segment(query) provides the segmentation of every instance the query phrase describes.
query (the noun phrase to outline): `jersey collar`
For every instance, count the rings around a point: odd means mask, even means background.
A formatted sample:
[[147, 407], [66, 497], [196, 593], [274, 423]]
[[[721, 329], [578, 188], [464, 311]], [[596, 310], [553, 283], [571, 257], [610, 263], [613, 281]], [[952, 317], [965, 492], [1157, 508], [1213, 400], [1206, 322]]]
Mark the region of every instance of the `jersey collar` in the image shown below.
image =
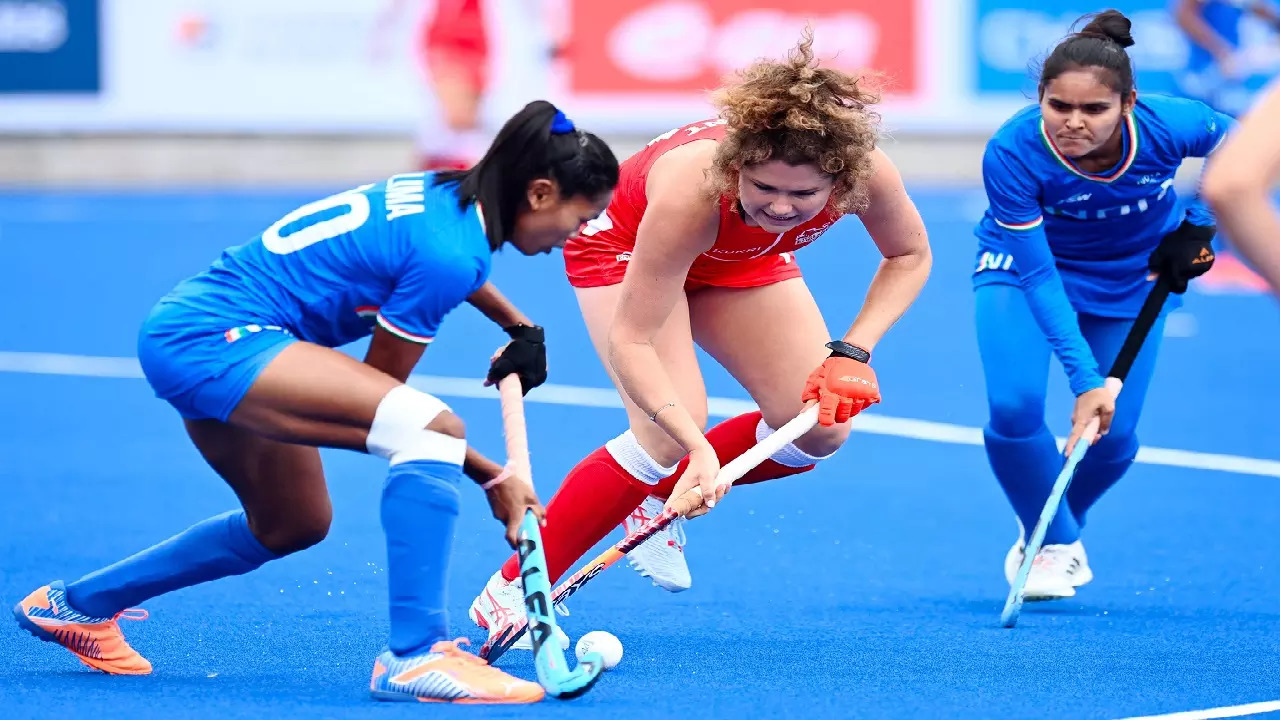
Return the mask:
[[1119, 178], [1131, 167], [1138, 152], [1139, 138], [1134, 112], [1125, 114], [1125, 124], [1122, 129], [1124, 148], [1123, 160], [1113, 169], [1105, 173], [1088, 173], [1076, 167], [1074, 163], [1056, 147], [1046, 129], [1043, 118], [1039, 122], [1040, 135], [1050, 153], [1065, 169], [1082, 178], [1104, 183], [1110, 183]]

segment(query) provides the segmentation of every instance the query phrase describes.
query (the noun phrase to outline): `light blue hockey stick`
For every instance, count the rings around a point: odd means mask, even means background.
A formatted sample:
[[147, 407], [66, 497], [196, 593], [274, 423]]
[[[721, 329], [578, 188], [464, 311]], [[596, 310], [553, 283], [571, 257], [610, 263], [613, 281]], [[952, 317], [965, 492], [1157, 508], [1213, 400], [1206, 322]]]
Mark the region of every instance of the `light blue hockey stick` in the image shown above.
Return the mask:
[[[1024, 550], [1024, 557], [1012, 584], [1001, 615], [1001, 625], [1007, 629], [1016, 626], [1024, 600], [1026, 583], [1034, 561], [1041, 548], [1048, 527], [1057, 512], [1072, 479], [1077, 466], [1098, 433], [1099, 423], [1096, 418], [1091, 421], [1074, 447], [1070, 449], [1064, 468], [1055, 481], [1050, 494]], [[1170, 291], [1167, 281], [1163, 278], [1157, 278], [1119, 352], [1106, 381], [1106, 386], [1116, 397], [1120, 393], [1123, 383], [1147, 336], [1164, 305]]]
[[[604, 668], [603, 658], [596, 652], [587, 653], [576, 668], [570, 668], [556, 636], [556, 626], [551, 599], [551, 590], [542, 538], [537, 517], [532, 510], [527, 510], [522, 518], [517, 544], [525, 606], [538, 680], [548, 694], [561, 699], [575, 698], [589, 691], [598, 680]], [[506, 377], [499, 383], [508, 457], [508, 471], [514, 476], [510, 481], [532, 481], [521, 385], [515, 374]]]
[[546, 569], [546, 562], [537, 518], [532, 511], [527, 511], [522, 522], [517, 548], [520, 563], [529, 633], [531, 638], [538, 681], [549, 694], [561, 699], [571, 699], [586, 693], [599, 679], [604, 668], [604, 660], [598, 652], [589, 652], [584, 655], [576, 668], [570, 669], [555, 633], [556, 627], [551, 601], [551, 589]]

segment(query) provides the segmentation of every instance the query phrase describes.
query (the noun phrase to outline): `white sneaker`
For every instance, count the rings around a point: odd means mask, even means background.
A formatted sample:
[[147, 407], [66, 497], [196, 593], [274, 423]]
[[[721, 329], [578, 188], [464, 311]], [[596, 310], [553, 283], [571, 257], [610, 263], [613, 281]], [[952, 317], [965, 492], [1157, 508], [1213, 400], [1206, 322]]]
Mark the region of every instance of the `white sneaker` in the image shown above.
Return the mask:
[[[469, 617], [480, 627], [488, 630], [490, 640], [515, 621], [526, 619], [522, 581], [519, 577], [512, 581], [504, 580], [499, 569], [490, 579], [480, 594], [473, 602], [469, 611]], [[511, 649], [533, 651], [530, 633], [525, 632], [517, 642], [512, 645]], [[557, 625], [554, 631], [563, 651], [570, 647], [570, 640], [566, 633]], [[568, 616], [568, 610], [557, 604], [554, 610], [559, 614]]]
[[1007, 582], [1011, 587], [1025, 555], [1025, 530], [1021, 522], [1020, 518], [1015, 517], [1018, 529], [1018, 535], [1017, 539], [1006, 555], [1004, 566], [1004, 571]]
[[[1075, 596], [1075, 588], [1088, 584], [1093, 578], [1082, 542], [1078, 540], [1068, 545], [1044, 545], [1034, 560], [1024, 590], [1024, 599], [1030, 601], [1052, 600]], [[1004, 568], [1007, 582], [1012, 585], [1025, 555], [1025, 540], [1020, 536], [1006, 556]]]
[[[654, 585], [671, 592], [679, 592], [690, 588], [692, 581], [684, 554], [686, 539], [683, 526], [685, 521], [684, 517], [679, 517], [638, 547], [627, 554], [628, 563], [642, 576], [650, 578]], [[629, 534], [650, 520], [662, 513], [665, 503], [657, 497], [649, 496], [623, 523], [624, 532]]]

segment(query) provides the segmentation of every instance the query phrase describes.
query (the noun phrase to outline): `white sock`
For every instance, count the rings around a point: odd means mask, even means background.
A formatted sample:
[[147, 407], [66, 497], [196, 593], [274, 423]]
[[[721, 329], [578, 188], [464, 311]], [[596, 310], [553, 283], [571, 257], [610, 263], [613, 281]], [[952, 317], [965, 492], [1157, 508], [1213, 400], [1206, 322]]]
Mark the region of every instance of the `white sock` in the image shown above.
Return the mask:
[[[826, 456], [814, 456], [804, 452], [793, 443], [789, 443], [771, 456], [772, 460], [786, 467], [796, 468], [809, 466], [834, 455], [834, 451]], [[756, 439], [758, 443], [777, 431], [768, 426], [762, 418], [758, 423], [756, 430]]]
[[655, 485], [674, 474], [678, 464], [669, 467], [665, 467], [656, 462], [640, 445], [630, 429], [609, 441], [604, 445], [608, 453], [631, 475], [649, 485]]

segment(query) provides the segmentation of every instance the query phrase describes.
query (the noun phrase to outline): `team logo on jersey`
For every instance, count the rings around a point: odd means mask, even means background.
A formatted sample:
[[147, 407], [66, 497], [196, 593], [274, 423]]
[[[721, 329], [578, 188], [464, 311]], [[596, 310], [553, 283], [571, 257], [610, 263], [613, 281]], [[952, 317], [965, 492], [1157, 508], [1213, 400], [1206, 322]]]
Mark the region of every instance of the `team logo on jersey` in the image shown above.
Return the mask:
[[978, 273], [989, 270], [998, 270], [1007, 271], [1011, 270], [1013, 263], [1013, 258], [1011, 254], [1007, 253], [995, 253], [988, 251], [982, 253], [979, 259], [977, 267], [974, 272]]
[[710, 257], [714, 259], [723, 259], [716, 256], [732, 256], [751, 255], [759, 253], [769, 248], [761, 246], [755, 246], [747, 248], [713, 248], [703, 253], [703, 256]]
[[809, 244], [817, 239], [832, 225], [834, 221], [829, 220], [820, 226], [807, 229], [798, 234], [794, 244], [798, 247]]

